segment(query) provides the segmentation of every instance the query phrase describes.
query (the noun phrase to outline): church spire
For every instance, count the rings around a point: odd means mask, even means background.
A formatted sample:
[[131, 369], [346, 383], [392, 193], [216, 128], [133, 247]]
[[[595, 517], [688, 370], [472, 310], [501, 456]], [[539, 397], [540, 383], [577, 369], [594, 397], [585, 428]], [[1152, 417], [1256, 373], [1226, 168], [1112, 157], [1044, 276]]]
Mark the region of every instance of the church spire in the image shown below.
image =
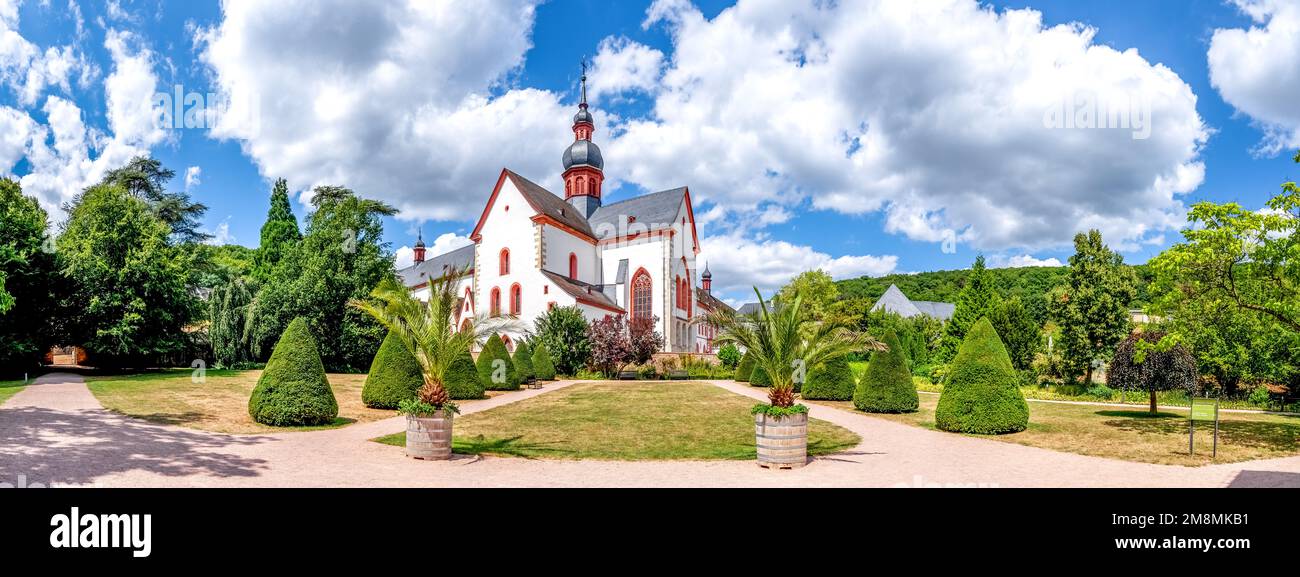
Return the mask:
[[589, 218], [601, 205], [601, 188], [603, 181], [603, 158], [599, 147], [591, 141], [594, 130], [594, 119], [588, 108], [586, 86], [588, 65], [585, 59], [581, 62], [582, 72], [580, 79], [580, 96], [579, 109], [573, 119], [574, 142], [565, 150], [562, 159], [564, 167], [565, 197], [568, 202], [580, 210], [584, 218]]
[[413, 249], [413, 260], [415, 264], [418, 264], [424, 262], [426, 254], [426, 246], [422, 239], [422, 227], [421, 227], [418, 234], [418, 238]]

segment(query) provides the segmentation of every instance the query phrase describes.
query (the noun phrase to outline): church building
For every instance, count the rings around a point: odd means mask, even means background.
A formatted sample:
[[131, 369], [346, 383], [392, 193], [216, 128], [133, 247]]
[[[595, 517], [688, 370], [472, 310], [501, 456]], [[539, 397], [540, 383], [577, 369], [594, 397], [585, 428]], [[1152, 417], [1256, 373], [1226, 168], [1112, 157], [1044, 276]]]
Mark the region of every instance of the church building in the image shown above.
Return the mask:
[[[595, 126], [587, 103], [584, 73], [580, 106], [573, 120], [574, 141], [563, 153], [563, 198], [507, 168], [501, 171], [470, 237], [474, 244], [427, 258], [421, 235], [414, 248], [414, 264], [398, 272], [406, 285], [420, 298], [428, 298], [429, 283], [453, 271], [459, 272], [457, 292], [463, 295], [458, 322], [463, 325], [478, 315], [514, 315], [530, 329], [535, 318], [555, 306], [576, 306], [591, 321], [610, 315], [655, 319], [665, 344], [663, 352], [715, 353], [716, 330], [696, 318], [727, 306], [711, 294], [711, 274], [707, 267], [696, 275], [700, 246], [689, 188], [683, 186], [608, 204], [602, 201], [604, 174], [602, 153], [592, 139]], [[511, 349], [519, 335], [503, 335]]]

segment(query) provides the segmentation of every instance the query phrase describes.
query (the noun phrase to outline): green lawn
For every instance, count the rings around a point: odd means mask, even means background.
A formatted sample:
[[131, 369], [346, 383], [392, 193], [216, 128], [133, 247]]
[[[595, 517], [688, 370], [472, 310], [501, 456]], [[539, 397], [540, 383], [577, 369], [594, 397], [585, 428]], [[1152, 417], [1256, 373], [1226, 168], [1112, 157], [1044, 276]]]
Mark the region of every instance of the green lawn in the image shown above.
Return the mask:
[[[1188, 455], [1188, 423], [1186, 411], [1162, 411], [1153, 416], [1144, 410], [1030, 401], [1030, 427], [1019, 433], [978, 437], [1060, 451], [1131, 461], [1190, 466], [1280, 457], [1300, 454], [1300, 417], [1263, 414], [1221, 413], [1218, 459], [1211, 459], [1212, 424], [1197, 423], [1196, 456]], [[871, 416], [934, 430], [934, 409], [940, 396], [931, 394], [920, 394], [920, 411], [908, 414]], [[854, 410], [851, 402], [813, 401], [850, 411]]]
[[328, 378], [339, 406], [339, 415], [334, 424], [314, 427], [271, 427], [254, 422], [248, 414], [248, 399], [261, 374], [260, 370], [243, 371], [207, 370], [204, 382], [194, 383], [191, 369], [173, 369], [140, 374], [116, 376], [89, 376], [86, 380], [90, 390], [106, 408], [130, 416], [164, 424], [171, 424], [224, 433], [260, 433], [278, 431], [303, 431], [337, 427], [356, 422], [371, 421], [396, 416], [395, 412], [368, 408], [363, 405], [360, 397], [366, 374], [329, 374]]
[[[755, 459], [754, 425], [749, 410], [756, 402], [711, 385], [691, 382], [644, 381], [582, 383], [557, 391], [455, 419], [452, 449], [458, 453], [560, 459], [647, 460], [684, 459]], [[860, 443], [859, 437], [846, 429], [815, 419], [809, 425], [809, 454], [818, 455], [843, 451]], [[405, 432], [374, 439], [385, 444], [404, 446]]]
[[8, 399], [23, 389], [26, 385], [24, 381], [20, 380], [14, 380], [12, 381], [0, 381], [0, 405], [4, 404]]

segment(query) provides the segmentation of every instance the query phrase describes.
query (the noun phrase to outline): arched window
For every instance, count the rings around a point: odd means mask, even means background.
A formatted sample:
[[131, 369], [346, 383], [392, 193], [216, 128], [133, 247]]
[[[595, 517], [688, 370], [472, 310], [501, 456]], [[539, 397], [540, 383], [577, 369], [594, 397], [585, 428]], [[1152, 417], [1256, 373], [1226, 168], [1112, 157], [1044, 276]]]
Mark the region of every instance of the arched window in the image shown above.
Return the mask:
[[507, 335], [502, 335], [501, 339], [504, 345], [508, 351], [513, 352], [513, 344], [511, 338]]
[[683, 303], [682, 286], [682, 281], [679, 275], [678, 277], [675, 277], [675, 299], [676, 307], [680, 309], [684, 308]]
[[493, 288], [490, 294], [490, 316], [498, 316], [500, 313], [500, 292], [499, 288]]
[[653, 314], [652, 311], [652, 281], [650, 275], [643, 269], [639, 269], [634, 276], [631, 284], [632, 298], [632, 314], [633, 318], [651, 318]]
[[468, 332], [472, 330], [472, 325], [470, 319], [466, 318], [462, 322], [460, 326], [460, 332]]
[[510, 314], [518, 316], [521, 312], [521, 288], [519, 284], [513, 284], [510, 290]]
[[569, 277], [576, 280], [578, 277], [578, 261], [577, 257], [575, 253], [570, 253], [569, 258]]
[[510, 270], [510, 253], [509, 249], [502, 249], [499, 258], [499, 274], [503, 276], [509, 274]]

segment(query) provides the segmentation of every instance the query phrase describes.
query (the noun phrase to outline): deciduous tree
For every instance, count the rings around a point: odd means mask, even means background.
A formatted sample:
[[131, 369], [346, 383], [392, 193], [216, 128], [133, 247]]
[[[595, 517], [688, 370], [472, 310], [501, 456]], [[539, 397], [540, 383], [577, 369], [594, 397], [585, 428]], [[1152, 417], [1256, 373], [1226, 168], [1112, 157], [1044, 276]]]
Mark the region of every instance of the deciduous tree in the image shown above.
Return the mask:
[[1063, 367], [1067, 376], [1073, 378], [1083, 375], [1085, 383], [1091, 383], [1094, 363], [1108, 358], [1118, 344], [1130, 333], [1129, 306], [1136, 296], [1132, 270], [1124, 266], [1122, 257], [1108, 248], [1103, 242], [1100, 231], [1076, 234], [1074, 241], [1076, 252], [1069, 260], [1070, 268], [1065, 284], [1055, 289], [1052, 294], [1052, 317], [1060, 327]]

